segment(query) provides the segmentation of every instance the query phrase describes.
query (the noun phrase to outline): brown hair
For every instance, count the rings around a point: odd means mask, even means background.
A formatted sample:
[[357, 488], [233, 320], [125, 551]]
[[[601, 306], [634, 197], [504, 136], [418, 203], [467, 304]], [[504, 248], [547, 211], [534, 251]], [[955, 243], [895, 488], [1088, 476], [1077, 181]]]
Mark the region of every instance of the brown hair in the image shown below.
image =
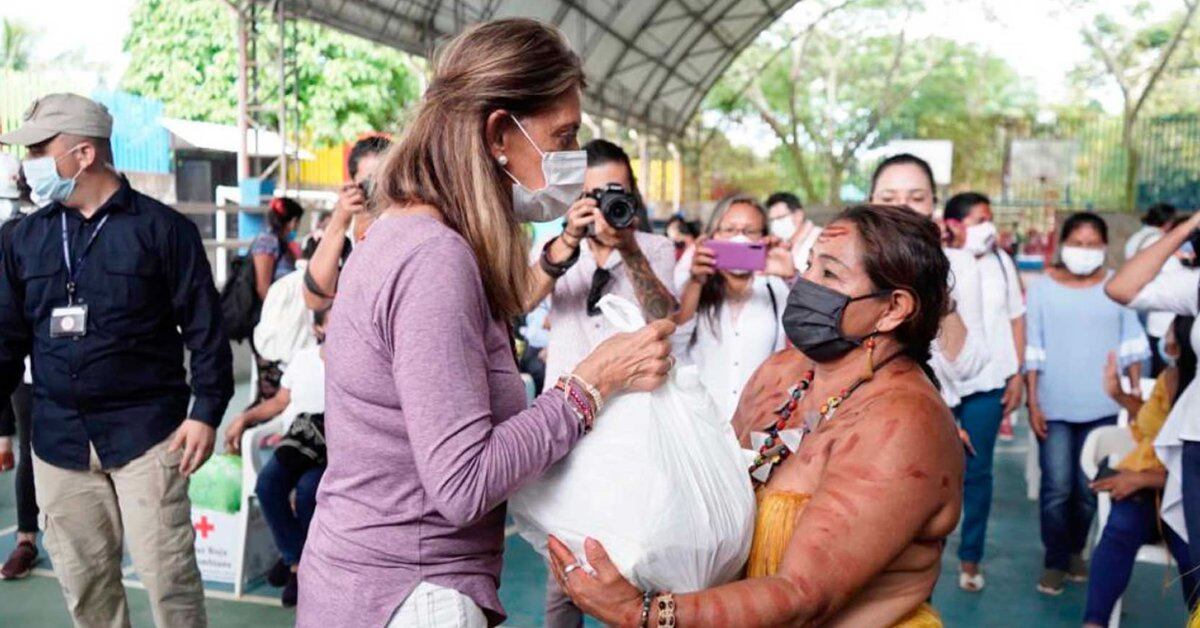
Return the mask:
[[877, 290], [902, 290], [910, 293], [915, 301], [914, 313], [894, 330], [893, 334], [906, 355], [922, 366], [932, 381], [937, 382], [928, 366], [931, 344], [938, 333], [942, 318], [952, 310], [949, 283], [950, 264], [942, 249], [939, 228], [930, 219], [906, 207], [870, 204], [847, 208], [832, 221], [848, 222], [856, 227], [864, 246], [862, 258], [866, 272]]
[[466, 240], [474, 252], [493, 317], [509, 318], [523, 313], [523, 299], [530, 282], [526, 236], [512, 212], [511, 182], [489, 152], [485, 127], [488, 116], [501, 108], [517, 116], [541, 113], [560, 97], [585, 85], [581, 62], [558, 30], [529, 19], [503, 19], [476, 25], [452, 39], [436, 54], [432, 79], [408, 128], [389, 152], [378, 176], [379, 194], [393, 205], [427, 204], [439, 209], [449, 226]]

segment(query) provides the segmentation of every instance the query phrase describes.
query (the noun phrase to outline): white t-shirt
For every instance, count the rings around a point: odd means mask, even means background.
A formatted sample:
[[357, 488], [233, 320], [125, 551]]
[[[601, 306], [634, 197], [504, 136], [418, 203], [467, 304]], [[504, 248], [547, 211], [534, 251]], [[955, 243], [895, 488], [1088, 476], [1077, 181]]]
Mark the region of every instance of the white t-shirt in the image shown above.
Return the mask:
[[1130, 259], [1138, 252], [1154, 243], [1163, 237], [1163, 233], [1160, 228], [1146, 225], [1130, 236], [1126, 243], [1124, 251], [1126, 261]]
[[[552, 387], [561, 375], [568, 373], [603, 341], [620, 331], [602, 315], [588, 315], [587, 301], [598, 265], [590, 241], [586, 240], [581, 244], [579, 259], [554, 285], [549, 316], [550, 328], [548, 340], [545, 387]], [[636, 231], [635, 239], [651, 270], [667, 290], [671, 291], [671, 274], [675, 260], [673, 243], [663, 236]], [[638, 304], [637, 291], [619, 250], [612, 250], [602, 266], [612, 274], [603, 294], [614, 294]], [[536, 248], [538, 256], [542, 248]]]
[[[726, 420], [732, 420], [745, 385], [757, 368], [775, 352], [784, 348], [786, 340], [781, 319], [787, 300], [789, 289], [785, 282], [775, 276], [759, 276], [754, 279], [751, 294], [734, 321], [734, 313], [728, 302], [722, 305], [716, 327], [708, 315], [699, 312], [677, 329], [673, 342], [676, 347], [686, 347], [684, 360], [697, 365], [701, 382]], [[691, 341], [694, 332], [695, 344]]]
[[[1195, 379], [1180, 394], [1154, 443], [1156, 453], [1167, 469], [1168, 475], [1161, 506], [1163, 518], [1178, 535], [1188, 542], [1183, 510], [1181, 485], [1182, 471], [1182, 441], [1200, 441], [1200, 389]], [[1182, 316], [1196, 316], [1200, 311], [1198, 296], [1200, 289], [1200, 270], [1180, 267], [1173, 269], [1166, 269], [1140, 291], [1129, 306], [1140, 311], [1163, 311]], [[1200, 352], [1200, 323], [1192, 327], [1190, 339], [1193, 350]]]
[[315, 345], [298, 350], [294, 355], [292, 361], [287, 364], [280, 381], [280, 387], [288, 389], [290, 393], [290, 402], [281, 414], [284, 430], [288, 429], [293, 421], [299, 414], [325, 413], [325, 366], [321, 354], [321, 346]]
[[995, 251], [977, 258], [983, 321], [982, 336], [987, 346], [989, 359], [980, 373], [959, 383], [958, 388], [963, 395], [1003, 388], [1010, 377], [1019, 371], [1016, 345], [1012, 329], [1012, 321], [1026, 314], [1020, 279], [1015, 265], [1006, 252]]
[[940, 339], [935, 339], [932, 348], [933, 358], [929, 362], [940, 382], [944, 401], [951, 407], [957, 405], [962, 397], [980, 391], [967, 386], [987, 368], [990, 352], [984, 332], [983, 301], [979, 265], [975, 257], [962, 249], [943, 249], [950, 263], [951, 297], [954, 301], [956, 309], [967, 330], [967, 336], [957, 358], [949, 360], [941, 350]]

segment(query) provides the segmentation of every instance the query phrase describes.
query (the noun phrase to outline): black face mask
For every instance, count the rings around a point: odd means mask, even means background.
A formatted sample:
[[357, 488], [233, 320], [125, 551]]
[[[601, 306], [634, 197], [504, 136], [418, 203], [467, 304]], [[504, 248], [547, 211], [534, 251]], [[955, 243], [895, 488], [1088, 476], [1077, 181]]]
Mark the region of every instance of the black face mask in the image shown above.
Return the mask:
[[808, 357], [817, 362], [825, 362], [839, 358], [860, 345], [873, 334], [859, 338], [847, 338], [840, 328], [845, 309], [851, 302], [888, 295], [890, 289], [852, 298], [846, 295], [808, 280], [799, 278], [788, 295], [786, 308], [782, 316], [784, 331], [793, 345]]

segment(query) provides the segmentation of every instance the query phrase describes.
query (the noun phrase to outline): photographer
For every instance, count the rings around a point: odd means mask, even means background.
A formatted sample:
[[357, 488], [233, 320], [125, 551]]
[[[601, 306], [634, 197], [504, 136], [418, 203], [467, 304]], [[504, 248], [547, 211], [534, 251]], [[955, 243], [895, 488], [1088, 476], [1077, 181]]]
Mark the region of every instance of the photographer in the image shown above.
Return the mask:
[[341, 187], [332, 216], [324, 227], [320, 244], [310, 260], [304, 279], [304, 298], [308, 308], [318, 312], [329, 309], [332, 305], [333, 296], [336, 292], [341, 266], [347, 256], [345, 249], [354, 245], [346, 239], [349, 234], [355, 243], [363, 238], [373, 219], [369, 211], [370, 202], [369, 193], [373, 188], [373, 176], [384, 154], [391, 145], [390, 139], [381, 135], [372, 135], [359, 140], [353, 145], [347, 160], [347, 167], [351, 180]]
[[[642, 204], [628, 155], [618, 145], [599, 139], [586, 143], [587, 167], [584, 186], [585, 196], [574, 203], [566, 216], [564, 232], [544, 246], [535, 248], [533, 289], [525, 301], [529, 311], [548, 296], [552, 297], [546, 381], [553, 381], [569, 370], [600, 342], [617, 332], [601, 315], [597, 305], [603, 295], [612, 294], [637, 301], [647, 321], [667, 318], [678, 308], [675, 296], [667, 286], [675, 263], [673, 244], [664, 237], [639, 231], [639, 218], [618, 227], [611, 222], [639, 212]], [[597, 196], [610, 198], [620, 211], [606, 217]], [[615, 186], [619, 186], [626, 194], [618, 195]]]
[[[628, 155], [617, 144], [597, 139], [586, 144], [587, 168], [584, 182], [585, 196], [574, 203], [566, 217], [564, 232], [543, 247], [535, 247], [534, 254], [541, 259], [534, 264], [534, 289], [525, 302], [530, 311], [547, 296], [551, 296], [550, 331], [544, 382], [555, 382], [563, 373], [568, 373], [600, 343], [618, 332], [601, 314], [597, 304], [604, 295], [611, 294], [637, 301], [647, 321], [667, 318], [677, 309], [677, 301], [668, 286], [675, 262], [674, 246], [667, 238], [638, 230], [639, 218], [620, 226], [625, 217], [638, 214], [642, 204]], [[546, 626], [582, 626], [582, 615], [557, 588], [550, 577], [547, 590]], [[614, 194], [614, 183], [627, 192], [623, 198]], [[606, 217], [604, 206], [611, 208]]]

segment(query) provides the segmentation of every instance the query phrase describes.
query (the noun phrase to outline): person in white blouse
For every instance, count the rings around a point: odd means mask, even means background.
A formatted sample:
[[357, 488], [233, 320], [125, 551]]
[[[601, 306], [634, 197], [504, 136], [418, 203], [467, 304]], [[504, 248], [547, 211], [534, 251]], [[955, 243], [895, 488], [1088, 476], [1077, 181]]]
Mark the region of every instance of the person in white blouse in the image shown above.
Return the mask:
[[[1106, 287], [1106, 292], [1113, 300], [1141, 311], [1164, 311], [1180, 316], [1196, 317], [1200, 312], [1200, 270], [1193, 267], [1164, 268], [1185, 243], [1197, 244], [1197, 230], [1200, 226], [1199, 211], [1152, 244], [1144, 248], [1118, 270]], [[1161, 507], [1163, 520], [1188, 543], [1193, 560], [1200, 554], [1200, 385], [1195, 379], [1179, 395], [1164, 425], [1155, 441], [1156, 454], [1166, 467], [1168, 474]], [[1194, 350], [1200, 350], [1200, 325], [1194, 325], [1189, 339]]]
[[823, 229], [807, 218], [806, 213], [800, 200], [795, 194], [788, 192], [776, 192], [769, 196], [766, 202], [771, 234], [788, 244], [792, 252], [794, 264], [798, 272], [802, 273], [807, 269], [812, 248]]
[[1023, 363], [1025, 340], [1025, 306], [1020, 280], [1013, 260], [997, 247], [997, 230], [993, 221], [989, 197], [972, 191], [954, 195], [946, 203], [942, 217], [952, 237], [950, 246], [973, 256], [977, 263], [983, 308], [982, 337], [986, 342], [990, 359], [979, 374], [957, 382], [957, 392], [963, 397], [953, 413], [969, 435], [976, 454], [968, 458], [964, 483], [963, 514], [958, 556], [961, 563], [959, 585], [965, 590], [975, 592], [981, 590], [985, 583], [979, 564], [982, 560], [993, 489], [993, 453], [1002, 419], [1021, 405], [1023, 388], [1019, 365]]
[[[770, 236], [766, 212], [756, 200], [747, 196], [733, 196], [719, 203], [704, 235], [680, 262], [689, 264], [690, 273], [681, 290], [680, 309], [675, 318], [677, 345], [685, 349], [685, 359], [698, 366], [701, 381], [712, 398], [722, 416], [729, 420], [733, 417], [744, 386], [756, 369], [769, 357], [787, 345], [781, 321], [795, 267], [787, 244]], [[769, 243], [767, 267], [760, 273], [716, 269], [714, 252], [704, 244], [710, 239]]]

